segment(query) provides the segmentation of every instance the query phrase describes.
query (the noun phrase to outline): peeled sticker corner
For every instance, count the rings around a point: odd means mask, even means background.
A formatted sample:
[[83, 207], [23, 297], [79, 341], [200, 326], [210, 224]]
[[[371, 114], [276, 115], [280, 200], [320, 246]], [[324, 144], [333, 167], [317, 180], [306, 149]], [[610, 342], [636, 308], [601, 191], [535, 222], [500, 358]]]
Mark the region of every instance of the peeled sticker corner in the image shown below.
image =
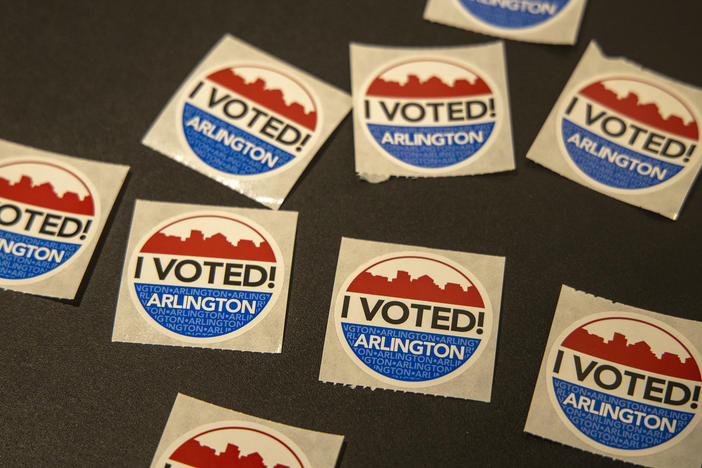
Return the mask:
[[151, 464], [151, 468], [205, 468], [225, 466], [255, 468], [333, 468], [336, 464], [343, 441], [343, 436], [294, 427], [220, 407], [182, 394], [178, 394]]
[[700, 418], [701, 356], [698, 350], [702, 344], [702, 323], [668, 316], [617, 303], [563, 286], [556, 310], [525, 427], [526, 432], [590, 452], [640, 465], [656, 467], [698, 468], [702, 462], [702, 429], [697, 426]]
[[129, 169], [125, 166], [70, 157], [0, 140], [0, 288], [63, 299], [74, 299], [113, 205]]
[[116, 341], [277, 353], [281, 351], [297, 216], [295, 212], [179, 204], [136, 200], [119, 295], [112, 339]]
[[616, 199], [660, 214], [674, 220], [678, 218], [682, 206], [698, 174], [702, 160], [699, 130], [702, 90], [679, 82], [643, 68], [625, 59], [605, 57], [594, 41], [587, 49], [527, 154], [528, 158], [580, 184]]
[[575, 44], [587, 0], [428, 0], [424, 13], [424, 19], [451, 26], [509, 39], [531, 42], [554, 44]]
[[490, 402], [505, 258], [491, 256], [343, 238], [340, 251], [319, 377], [320, 381], [486, 401]]
[[360, 177], [370, 182], [380, 182], [392, 176], [417, 177], [431, 177], [473, 175], [513, 170], [515, 166], [513, 151], [510, 112], [503, 43], [498, 42], [485, 45], [432, 48], [401, 48], [350, 44], [354, 116], [355, 168]]
[[230, 35], [225, 35], [195, 68], [176, 92], [143, 138], [143, 144], [273, 209], [279, 208], [290, 190], [316, 153], [350, 109], [350, 97], [340, 90]]

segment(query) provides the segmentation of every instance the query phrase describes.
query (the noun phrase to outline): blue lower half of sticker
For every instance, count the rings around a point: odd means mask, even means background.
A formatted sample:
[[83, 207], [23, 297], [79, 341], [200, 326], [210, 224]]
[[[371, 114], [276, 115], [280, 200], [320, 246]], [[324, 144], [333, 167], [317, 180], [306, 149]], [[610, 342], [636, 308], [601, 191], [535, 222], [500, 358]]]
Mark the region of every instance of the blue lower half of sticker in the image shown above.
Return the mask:
[[186, 140], [193, 151], [200, 159], [208, 165], [222, 172], [238, 175], [253, 175], [265, 173], [278, 168], [294, 159], [293, 155], [214, 116], [186, 102], [183, 112], [182, 123]]
[[33, 278], [47, 273], [57, 268], [65, 263], [77, 252], [81, 245], [57, 241], [47, 240], [6, 231], [0, 229], [0, 279], [19, 280]]
[[490, 137], [496, 122], [469, 125], [432, 127], [428, 126], [398, 126], [374, 124], [367, 124], [369, 130], [376, 142], [391, 155], [403, 162], [421, 168], [442, 168], [454, 165], [471, 157], [485, 145]]
[[670, 440], [683, 431], [695, 415], [691, 413], [651, 405], [611, 395], [584, 387], [553, 377], [554, 392], [562, 410], [571, 423], [590, 439], [609, 447], [625, 450], [642, 450], [657, 446]]
[[549, 20], [557, 14], [571, 1], [569, 0], [459, 0], [461, 5], [473, 15], [491, 25], [504, 28], [517, 29], [535, 26]]
[[388, 378], [408, 382], [418, 382], [432, 380], [453, 372], [471, 358], [480, 344], [480, 339], [453, 336], [349, 323], [342, 323], [341, 326], [346, 340], [357, 357], [372, 370]]
[[241, 291], [142, 283], [134, 283], [135, 289], [138, 300], [149, 315], [160, 325], [174, 333], [188, 337], [203, 338], [217, 337], [231, 333], [245, 326], [258, 316], [268, 303], [273, 294], [265, 292]]
[[579, 169], [591, 178], [603, 184], [614, 188], [629, 189], [639, 189], [652, 187], [670, 179], [679, 173], [684, 167], [656, 159], [624, 147], [603, 138], [564, 118], [562, 118], [562, 136], [565, 147], [570, 157]]

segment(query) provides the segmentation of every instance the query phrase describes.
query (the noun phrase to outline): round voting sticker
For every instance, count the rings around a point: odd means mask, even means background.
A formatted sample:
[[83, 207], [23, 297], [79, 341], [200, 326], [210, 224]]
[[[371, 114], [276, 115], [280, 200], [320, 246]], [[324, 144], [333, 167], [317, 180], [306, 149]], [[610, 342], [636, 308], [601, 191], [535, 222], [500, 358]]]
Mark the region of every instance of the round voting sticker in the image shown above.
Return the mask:
[[664, 450], [686, 437], [699, 420], [701, 379], [698, 353], [682, 334], [662, 322], [633, 313], [609, 312], [591, 315], [573, 324], [562, 333], [551, 350], [548, 361], [548, 391], [555, 409], [563, 423], [582, 440], [608, 453], [620, 455], [645, 455]]
[[308, 155], [320, 133], [322, 117], [321, 109], [313, 93], [296, 78], [272, 65], [237, 64], [218, 68], [199, 77], [187, 85], [182, 105], [181, 127], [188, 146], [202, 162], [223, 173], [240, 176], [256, 176], [274, 173], [291, 166]]
[[536, 27], [544, 24], [558, 15], [565, 9], [571, 0], [511, 0], [506, 2], [502, 0], [457, 0], [460, 9], [471, 17], [487, 25], [498, 29], [519, 30]]
[[32, 157], [15, 159], [0, 162], [0, 282], [7, 284], [23, 284], [40, 280], [65, 269], [98, 234], [100, 206], [96, 192], [90, 181], [76, 169], [58, 161]]
[[576, 87], [563, 101], [557, 121], [560, 146], [570, 165], [585, 179], [597, 187], [621, 193], [639, 192], [658, 189], [670, 185], [695, 165], [694, 160], [699, 157], [699, 139], [698, 118], [690, 105], [662, 84], [645, 81], [632, 76], [607, 76]]
[[306, 457], [298, 446], [281, 433], [263, 425], [242, 421], [227, 421], [198, 427], [177, 439], [166, 451], [157, 464], [158, 467], [185, 468], [236, 467], [257, 468], [306, 468], [311, 467]]
[[496, 87], [492, 85], [484, 74], [460, 64], [441, 59], [418, 58], [395, 63], [374, 73], [363, 88], [363, 92], [356, 104], [364, 128], [370, 140], [383, 155], [401, 165], [426, 174], [449, 171], [467, 165], [482, 155], [495, 139], [495, 134], [505, 114], [501, 97], [496, 94]]
[[148, 322], [163, 332], [178, 339], [192, 342], [219, 341], [244, 333], [261, 320], [274, 305], [281, 293], [285, 271], [281, 252], [272, 237], [262, 227], [243, 217], [229, 213], [209, 212], [194, 212], [170, 219], [158, 226], [142, 239], [132, 256], [129, 269], [130, 290], [134, 304]]
[[492, 326], [492, 312], [486, 292], [475, 276], [463, 267], [445, 258], [433, 254], [410, 252], [402, 252], [378, 257], [359, 268], [346, 280], [336, 301], [334, 316], [337, 335], [349, 357], [365, 372], [385, 382], [406, 387], [417, 387], [441, 383], [461, 373], [477, 360], [490, 337]]

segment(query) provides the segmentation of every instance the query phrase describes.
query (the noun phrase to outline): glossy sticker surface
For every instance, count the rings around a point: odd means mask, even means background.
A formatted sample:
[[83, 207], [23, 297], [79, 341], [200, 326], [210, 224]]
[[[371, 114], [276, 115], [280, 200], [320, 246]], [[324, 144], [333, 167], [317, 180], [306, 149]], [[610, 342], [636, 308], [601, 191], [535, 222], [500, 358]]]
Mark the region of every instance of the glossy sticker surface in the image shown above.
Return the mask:
[[208, 341], [227, 338], [243, 332], [255, 325], [275, 303], [281, 290], [281, 284], [285, 281], [282, 255], [276, 243], [264, 229], [246, 218], [228, 213], [206, 212], [193, 212], [181, 217], [164, 222], [145, 238], [131, 259], [129, 270], [132, 274], [130, 291], [136, 306], [152, 324], [156, 325], [163, 331], [183, 339]]
[[463, 65], [446, 60], [425, 58], [403, 61], [385, 68], [377, 73], [367, 86], [363, 100], [363, 117], [366, 130], [381, 152], [407, 165], [424, 170], [441, 169], [456, 165], [475, 157], [484, 147], [488, 146], [498, 120], [493, 89], [477, 72]]
[[486, 294], [473, 275], [464, 268], [438, 256], [408, 252], [375, 259], [351, 278], [337, 302], [336, 320], [337, 332], [355, 362], [365, 370], [379, 375], [386, 379], [408, 383], [419, 382], [424, 384], [439, 381], [464, 370], [475, 360], [485, 346], [484, 342], [490, 335], [492, 315]]
[[595, 182], [614, 189], [631, 190], [640, 190], [658, 187], [676, 179], [685, 169], [699, 146], [699, 134], [698, 121], [690, 105], [660, 84], [650, 82], [634, 76], [614, 75], [595, 80], [581, 87], [565, 100], [559, 121], [560, 142], [570, 160], [581, 173]]
[[702, 323], [646, 310], [620, 303], [562, 286], [524, 428], [526, 432], [575, 448], [638, 465], [665, 468], [697, 468], [702, 462], [702, 435], [700, 431], [702, 372], [699, 350], [702, 343]]
[[347, 94], [302, 70], [240, 39], [226, 34], [212, 48], [195, 67], [171, 98], [142, 139], [143, 144], [272, 209], [278, 209], [309, 163], [350, 109], [350, 98]]
[[561, 416], [570, 428], [589, 442], [607, 451], [638, 454], [663, 450], [686, 436], [698, 420], [700, 389], [702, 385], [697, 353], [681, 334], [660, 322], [633, 314], [610, 312], [584, 318], [566, 331], [551, 352], [549, 363], [551, 378], [549, 393]]
[[269, 64], [261, 65], [237, 64], [209, 72], [193, 84], [183, 103], [181, 125], [188, 146], [204, 163], [219, 171], [232, 175], [254, 176], [276, 171], [287, 166], [308, 153], [308, 143], [316, 138], [320, 108], [310, 90], [306, 88], [295, 78]]
[[319, 375], [321, 381], [347, 384], [356, 387], [380, 388], [485, 401], [490, 401], [491, 397], [505, 259], [501, 257], [347, 238], [342, 238]]

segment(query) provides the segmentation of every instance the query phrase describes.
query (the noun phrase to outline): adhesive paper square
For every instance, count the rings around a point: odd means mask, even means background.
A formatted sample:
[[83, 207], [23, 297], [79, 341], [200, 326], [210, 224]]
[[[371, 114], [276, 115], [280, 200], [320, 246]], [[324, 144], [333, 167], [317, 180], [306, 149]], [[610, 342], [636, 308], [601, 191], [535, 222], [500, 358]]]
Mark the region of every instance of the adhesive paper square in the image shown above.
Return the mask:
[[497, 42], [488, 45], [435, 48], [406, 48], [373, 46], [354, 44], [350, 45], [353, 99], [354, 103], [354, 133], [356, 172], [370, 182], [382, 182], [391, 176], [430, 177], [485, 174], [515, 169], [505, 62], [503, 43]]
[[350, 99], [347, 94], [259, 49], [226, 34], [194, 69], [170, 100], [142, 140], [143, 144], [187, 166], [200, 172], [270, 208], [277, 209], [316, 153], [350, 109]]
[[319, 379], [328, 382], [486, 401], [490, 402], [505, 260], [501, 257], [342, 238], [325, 340]]
[[586, 0], [428, 0], [424, 14], [425, 19], [460, 28], [520, 41], [557, 44], [575, 44], [582, 17], [586, 4]]
[[277, 353], [281, 352], [297, 218], [296, 212], [169, 203], [136, 200], [118, 300], [112, 340], [124, 342], [186, 346]]
[[310, 467], [333, 468], [336, 464], [343, 441], [343, 436], [294, 427], [223, 408], [182, 394], [178, 394], [151, 465], [152, 468], [199, 468], [222, 467], [271, 468], [306, 468]]
[[702, 90], [665, 77], [622, 58], [606, 58], [594, 42], [588, 47], [527, 154], [528, 158], [580, 184], [619, 200], [676, 219], [700, 169], [702, 158], [699, 142], [699, 118], [702, 107]]
[[594, 453], [640, 465], [656, 467], [697, 468], [702, 464], [702, 429], [698, 423], [702, 415], [699, 407], [701, 386], [699, 349], [702, 345], [702, 323], [668, 316], [617, 303], [563, 286], [556, 310], [524, 431], [564, 444]]
[[70, 157], [0, 140], [0, 288], [64, 299], [74, 299], [129, 168], [125, 166]]

